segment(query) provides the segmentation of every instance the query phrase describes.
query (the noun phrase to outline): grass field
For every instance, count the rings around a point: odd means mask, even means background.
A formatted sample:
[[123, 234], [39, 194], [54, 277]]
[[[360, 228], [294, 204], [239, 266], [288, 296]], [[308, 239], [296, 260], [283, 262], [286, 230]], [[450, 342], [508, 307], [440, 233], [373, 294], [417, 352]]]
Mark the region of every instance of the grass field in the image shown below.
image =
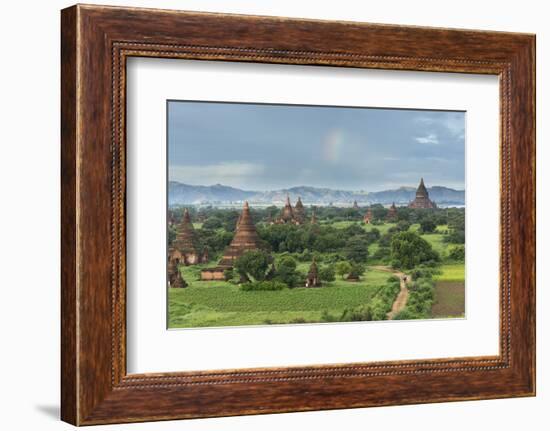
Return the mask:
[[[197, 280], [201, 266], [184, 267], [182, 273], [190, 287], [183, 289], [169, 289], [169, 328], [253, 325], [287, 323], [298, 321], [319, 322], [324, 311], [338, 316], [347, 308], [352, 308], [370, 302], [390, 275], [386, 272], [375, 270], [369, 270], [359, 283], [354, 283], [338, 279], [319, 288], [297, 288], [280, 291], [241, 291], [238, 286], [225, 282], [203, 282]], [[299, 269], [307, 269], [308, 264], [300, 264]]]

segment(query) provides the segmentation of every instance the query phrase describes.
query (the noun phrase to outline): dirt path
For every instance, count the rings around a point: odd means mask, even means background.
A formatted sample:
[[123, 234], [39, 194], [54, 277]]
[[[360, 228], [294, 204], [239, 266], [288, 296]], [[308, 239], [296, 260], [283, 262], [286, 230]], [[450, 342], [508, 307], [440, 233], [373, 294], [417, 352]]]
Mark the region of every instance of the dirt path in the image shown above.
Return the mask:
[[385, 266], [373, 266], [370, 268], [376, 269], [382, 271], [389, 272], [399, 277], [400, 281], [400, 291], [392, 305], [392, 309], [387, 315], [388, 320], [392, 320], [397, 314], [405, 308], [408, 299], [409, 293], [406, 280], [410, 280], [410, 276], [409, 276], [404, 273], [397, 271]]

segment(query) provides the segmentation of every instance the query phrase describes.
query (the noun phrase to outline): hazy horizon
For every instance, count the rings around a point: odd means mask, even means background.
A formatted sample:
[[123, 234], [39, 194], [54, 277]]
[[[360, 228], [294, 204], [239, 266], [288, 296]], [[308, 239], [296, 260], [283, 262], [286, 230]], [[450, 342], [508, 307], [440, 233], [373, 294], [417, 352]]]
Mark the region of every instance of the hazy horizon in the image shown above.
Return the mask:
[[[329, 187], [325, 187], [321, 185], [317, 186], [312, 186], [304, 184], [281, 188], [273, 189], [258, 189], [234, 187], [223, 183], [201, 184], [193, 184], [176, 180], [170, 179], [169, 182], [175, 182], [189, 186], [196, 187], [205, 187], [222, 186], [235, 188], [243, 191], [256, 192], [278, 191], [283, 190], [289, 190], [299, 188], [308, 188], [325, 189], [346, 191], [353, 192], [357, 192], [374, 193], [393, 190], [398, 190], [402, 188], [411, 188], [416, 189], [419, 184], [413, 185], [404, 185], [390, 189], [369, 190], [365, 189], [340, 189]], [[465, 188], [456, 188], [441, 184], [427, 184], [425, 180], [425, 184], [428, 189], [435, 187], [443, 187], [457, 191], [465, 191]]]
[[300, 186], [341, 190], [372, 192], [397, 189], [401, 187], [417, 187], [422, 176], [427, 187], [442, 186], [458, 190], [465, 190], [465, 112], [367, 108], [256, 104], [184, 101], [168, 101], [168, 180], [193, 185], [211, 185], [220, 184], [240, 189], [253, 191], [286, 189]]

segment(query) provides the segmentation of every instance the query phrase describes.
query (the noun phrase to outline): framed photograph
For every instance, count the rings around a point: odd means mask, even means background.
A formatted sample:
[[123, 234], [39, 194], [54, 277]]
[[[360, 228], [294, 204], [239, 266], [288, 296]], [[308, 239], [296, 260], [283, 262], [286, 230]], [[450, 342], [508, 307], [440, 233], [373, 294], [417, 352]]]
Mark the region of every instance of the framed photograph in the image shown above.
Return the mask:
[[81, 5], [62, 10], [62, 401], [62, 420], [82, 425], [528, 396], [535, 395], [535, 36], [523, 34]]

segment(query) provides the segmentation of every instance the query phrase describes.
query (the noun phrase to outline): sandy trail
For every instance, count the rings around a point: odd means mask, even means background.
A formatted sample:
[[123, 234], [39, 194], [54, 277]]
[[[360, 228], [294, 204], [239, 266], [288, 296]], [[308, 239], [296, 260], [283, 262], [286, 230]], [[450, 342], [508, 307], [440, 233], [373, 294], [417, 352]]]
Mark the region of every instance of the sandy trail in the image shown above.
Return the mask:
[[405, 308], [408, 299], [409, 293], [407, 286], [407, 281], [410, 280], [410, 276], [406, 275], [406, 274], [399, 271], [394, 270], [389, 267], [383, 266], [374, 266], [370, 267], [381, 271], [389, 272], [399, 277], [400, 281], [400, 291], [392, 305], [392, 309], [387, 315], [387, 319], [391, 320], [401, 311]]

